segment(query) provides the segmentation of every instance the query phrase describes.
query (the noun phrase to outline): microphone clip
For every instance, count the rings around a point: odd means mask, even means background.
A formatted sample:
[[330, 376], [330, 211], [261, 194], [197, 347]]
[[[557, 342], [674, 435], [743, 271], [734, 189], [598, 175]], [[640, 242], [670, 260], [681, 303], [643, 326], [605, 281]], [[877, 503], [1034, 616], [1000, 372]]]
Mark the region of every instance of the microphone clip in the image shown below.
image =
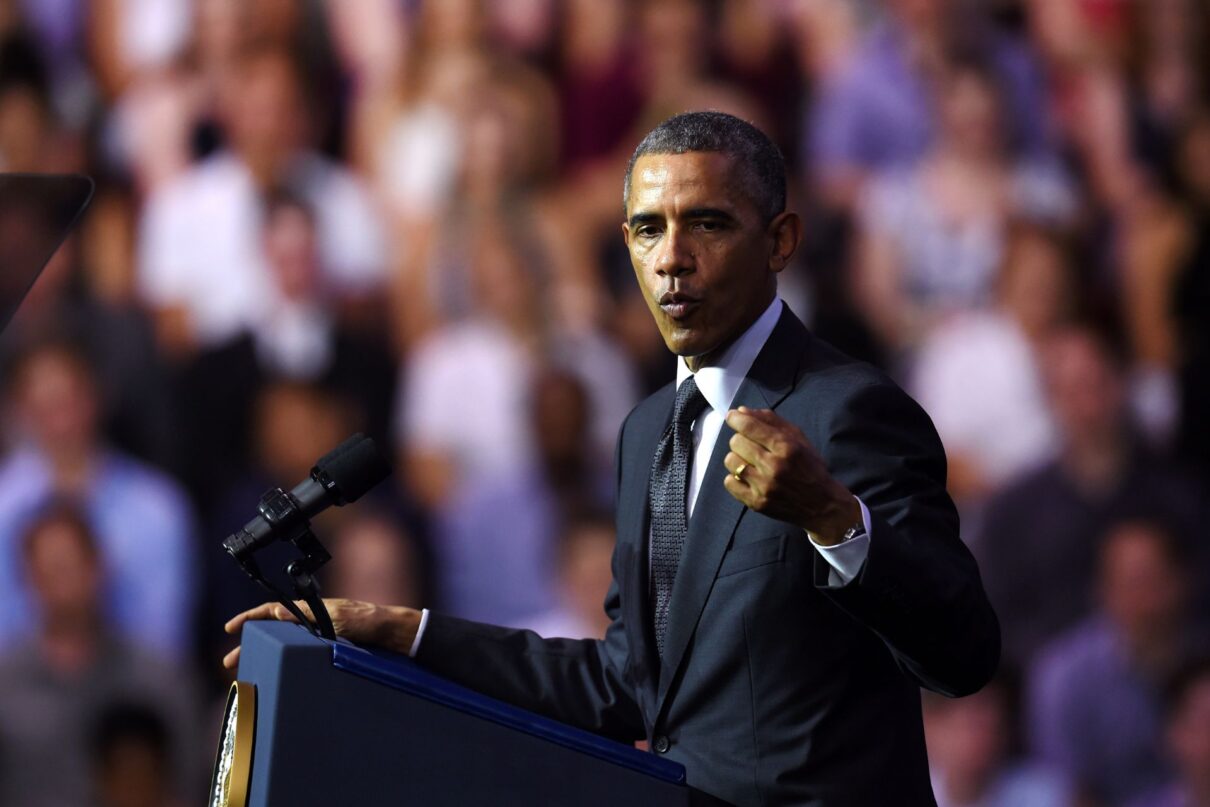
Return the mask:
[[[328, 640], [336, 640], [335, 631], [329, 614], [323, 602], [315, 573], [332, 558], [330, 554], [311, 530], [310, 522], [293, 495], [278, 487], [265, 492], [258, 505], [258, 512], [273, 529], [265, 534], [271, 537], [269, 541], [244, 529], [225, 540], [223, 546], [248, 575], [271, 594], [279, 602], [303, 625], [315, 635]], [[289, 561], [284, 571], [291, 581], [293, 596], [289, 596], [264, 576], [255, 558], [256, 551], [275, 540], [288, 541], [300, 551], [301, 555]], [[308, 606], [314, 618], [309, 620], [294, 600], [303, 600]]]

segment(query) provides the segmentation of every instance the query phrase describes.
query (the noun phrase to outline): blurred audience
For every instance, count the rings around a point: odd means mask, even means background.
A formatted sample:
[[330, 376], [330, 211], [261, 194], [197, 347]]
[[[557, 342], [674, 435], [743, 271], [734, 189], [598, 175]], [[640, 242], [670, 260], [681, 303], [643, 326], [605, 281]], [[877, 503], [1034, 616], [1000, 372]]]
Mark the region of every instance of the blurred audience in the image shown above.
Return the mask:
[[937, 115], [938, 82], [945, 70], [946, 60], [956, 53], [983, 54], [1005, 91], [1005, 112], [1001, 126], [1009, 146], [1015, 153], [1046, 154], [1051, 148], [1043, 83], [1035, 57], [1023, 42], [991, 26], [959, 0], [887, 0], [885, 16], [877, 22], [849, 58], [822, 78], [816, 102], [809, 112], [810, 131], [805, 162], [815, 167], [826, 198], [833, 204], [849, 208], [856, 200], [869, 173], [905, 167], [919, 160], [935, 142], [941, 117]]
[[1096, 583], [1099, 607], [1088, 620], [1042, 650], [1031, 673], [1029, 712], [1034, 753], [1063, 770], [1092, 805], [1125, 805], [1162, 785], [1168, 773], [1161, 751], [1163, 734], [1162, 693], [1164, 683], [1177, 671], [1182, 660], [1207, 649], [1206, 625], [1197, 624], [1189, 610], [1190, 566], [1179, 540], [1156, 522], [1127, 521], [1116, 524], [1103, 536], [1099, 551]]
[[[1121, 353], [1100, 330], [1081, 324], [1060, 329], [1044, 345], [1042, 364], [1048, 400], [1057, 426], [1056, 456], [1008, 484], [990, 498], [973, 543], [989, 596], [1001, 620], [1004, 658], [1024, 667], [1040, 647], [1087, 615], [1092, 607], [1098, 542], [1112, 524], [1126, 517], [1163, 517], [1182, 534], [1199, 535], [1206, 523], [1206, 502], [1199, 484], [1141, 446], [1130, 424], [1125, 399], [1125, 370]], [[1207, 584], [1204, 572], [1195, 583], [1201, 588]]]
[[[94, 804], [90, 771], [90, 734], [93, 722], [116, 703], [139, 702], [162, 723], [175, 751], [169, 766], [177, 772], [163, 788], [181, 796], [197, 791], [200, 758], [195, 751], [198, 693], [188, 671], [123, 638], [106, 615], [105, 590], [111, 582], [106, 577], [102, 546], [81, 509], [63, 499], [46, 506], [21, 537], [22, 587], [31, 592], [37, 625], [35, 634], [4, 650], [0, 663], [0, 803], [17, 807], [59, 807]], [[130, 775], [131, 760], [107, 759], [107, 776]], [[158, 752], [167, 757], [166, 738]]]
[[170, 732], [162, 718], [153, 710], [139, 704], [115, 703], [96, 719], [91, 742], [91, 755], [95, 801], [98, 807], [179, 807], [187, 802], [174, 796], [173, 777], [174, 763], [172, 758], [173, 744]]
[[559, 607], [558, 542], [570, 515], [584, 508], [609, 504], [612, 494], [612, 478], [591, 439], [592, 406], [585, 385], [569, 372], [550, 369], [539, 372], [522, 401], [537, 453], [529, 456], [515, 456], [509, 474], [493, 474], [485, 470], [471, 474], [457, 487], [446, 504], [435, 511], [432, 542], [438, 573], [438, 585], [444, 607], [454, 614], [473, 619], [491, 619], [499, 624], [523, 626]]
[[99, 549], [110, 578], [103, 601], [117, 628], [125, 635], [182, 660], [190, 647], [197, 581], [191, 507], [184, 493], [168, 476], [108, 446], [100, 430], [98, 389], [93, 369], [75, 346], [64, 342], [45, 342], [29, 347], [8, 370], [8, 394], [12, 415], [8, 422], [14, 447], [0, 463], [0, 614], [0, 644], [7, 645], [19, 637], [28, 635], [35, 625], [32, 599], [19, 581], [20, 536], [31, 518], [48, 499], [65, 495], [79, 500], [97, 531]]
[[1210, 657], [1204, 656], [1187, 662], [1169, 683], [1166, 694], [1165, 745], [1174, 773], [1172, 781], [1154, 792], [1131, 803], [1131, 807], [1202, 807], [1210, 803]]
[[557, 584], [558, 601], [552, 610], [528, 621], [525, 626], [545, 637], [588, 638], [603, 638], [610, 622], [602, 606], [612, 581], [612, 559], [615, 540], [614, 522], [611, 515], [602, 511], [585, 511], [568, 516], [564, 521], [557, 549]]
[[226, 146], [148, 197], [139, 224], [139, 292], [155, 313], [159, 343], [166, 354], [181, 360], [200, 348], [221, 346], [261, 321], [275, 295], [260, 236], [260, 194], [278, 184], [297, 187], [315, 209], [318, 247], [331, 296], [368, 294], [383, 280], [385, 249], [376, 211], [361, 181], [343, 167], [313, 152], [308, 140], [313, 121], [299, 55], [269, 46], [256, 46], [239, 55], [238, 67], [225, 88], [222, 122]]
[[939, 325], [924, 339], [914, 361], [908, 388], [931, 415], [946, 448], [950, 491], [961, 507], [978, 501], [1024, 471], [1050, 458], [1056, 433], [1044, 392], [1037, 354], [1053, 333], [1071, 318], [1077, 306], [1077, 280], [1071, 246], [1061, 232], [1022, 221], [1011, 226], [1006, 238], [1005, 254], [995, 281], [995, 304], [990, 308], [966, 312]]
[[1015, 746], [1017, 737], [1015, 692], [1007, 676], [1002, 673], [979, 693], [960, 699], [948, 699], [933, 693], [924, 693], [923, 701], [926, 738], [934, 791], [939, 807], [1067, 807], [1071, 804], [1069, 786], [1054, 770], [1021, 759]]
[[1007, 224], [1013, 218], [1060, 224], [1071, 221], [1075, 207], [1071, 189], [1052, 163], [1016, 157], [1007, 149], [1005, 119], [1006, 109], [992, 69], [975, 60], [949, 62], [937, 67], [937, 131], [922, 158], [886, 171], [873, 173], [860, 200], [858, 212], [859, 243], [854, 277], [855, 295], [870, 324], [906, 370], [916, 347], [935, 327], [957, 313], [985, 307], [991, 298], [996, 270], [1002, 261]]
[[[105, 635], [196, 665], [217, 698], [223, 620], [265, 596], [220, 549], [221, 538], [246, 523], [266, 488], [294, 485], [350, 431], [366, 431], [401, 459], [394, 482], [314, 523], [335, 557], [321, 577], [329, 593], [418, 604], [553, 633], [599, 635], [611, 527], [593, 514], [610, 505], [615, 430], [640, 395], [672, 380], [675, 361], [661, 344], [618, 234], [622, 172], [638, 136], [663, 117], [695, 107], [732, 111], [762, 126], [788, 154], [791, 205], [804, 213], [805, 243], [778, 290], [822, 337], [902, 378], [935, 420], [949, 455], [949, 484], [1003, 626], [1005, 660], [1074, 692], [1062, 705], [1104, 717], [1148, 703], [1115, 727], [1076, 715], [1068, 730], [1101, 734], [1081, 746], [1153, 761], [1078, 769], [1049, 744], [1017, 753], [1016, 724], [1030, 737], [1061, 735], [1043, 713], [1021, 714], [1001, 686], [967, 702], [926, 701], [937, 793], [943, 804], [1068, 803], [1046, 764], [1063, 763], [1089, 803], [1193, 804], [1206, 795], [1199, 684], [1182, 685], [1164, 729], [1156, 694], [1180, 648], [1162, 640], [1162, 599], [1196, 626], [1210, 614], [1210, 426], [1210, 56], [1210, 6], [1198, 0], [508, 0], [94, 0], [0, 0], [0, 169], [90, 174], [98, 183], [91, 209], [45, 271], [0, 342], [6, 403], [0, 432], [0, 653], [39, 645], [36, 590], [23, 584], [21, 538], [49, 501], [70, 497], [92, 527], [106, 579], [96, 597]], [[162, 802], [189, 742], [122, 707], [94, 726], [91, 802], [132, 806]], [[1162, 541], [1120, 537], [1163, 527], [1186, 544], [1184, 583], [1138, 599], [1121, 566], [1166, 577]], [[34, 221], [0, 198], [0, 252], [16, 261], [31, 250]], [[46, 697], [47, 721], [76, 704], [70, 686]], [[278, 543], [262, 564], [275, 574], [294, 550]], [[1105, 695], [1126, 680], [1135, 695]]]

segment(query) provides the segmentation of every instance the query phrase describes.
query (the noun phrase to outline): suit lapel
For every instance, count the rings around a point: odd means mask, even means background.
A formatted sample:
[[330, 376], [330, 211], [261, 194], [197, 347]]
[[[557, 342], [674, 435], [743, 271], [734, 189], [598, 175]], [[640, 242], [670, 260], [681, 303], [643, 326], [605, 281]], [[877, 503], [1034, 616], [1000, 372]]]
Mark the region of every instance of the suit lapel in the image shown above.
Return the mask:
[[[723, 462], [733, 430], [724, 423], [716, 441], [688, 528], [688, 532], [671, 599], [663, 662], [660, 666], [656, 713], [660, 711], [696, 628], [732, 535], [746, 508], [722, 488], [722, 479], [726, 472]], [[793, 388], [798, 373], [799, 355], [808, 331], [786, 307], [737, 394], [732, 407], [775, 408]]]

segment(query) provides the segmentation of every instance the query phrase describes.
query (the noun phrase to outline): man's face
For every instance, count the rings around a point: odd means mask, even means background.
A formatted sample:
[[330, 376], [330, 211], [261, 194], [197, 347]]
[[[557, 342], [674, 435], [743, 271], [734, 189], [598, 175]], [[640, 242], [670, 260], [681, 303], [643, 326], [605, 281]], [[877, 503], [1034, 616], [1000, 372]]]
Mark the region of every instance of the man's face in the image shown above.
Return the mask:
[[623, 233], [641, 290], [668, 349], [679, 356], [702, 357], [732, 342], [762, 313], [774, 297], [776, 273], [783, 268], [797, 242], [796, 218], [793, 222], [792, 244], [787, 248], [783, 231], [785, 213], [767, 224], [743, 183], [743, 178], [730, 155], [710, 152], [690, 152], [683, 154], [647, 154], [638, 159], [633, 169]]

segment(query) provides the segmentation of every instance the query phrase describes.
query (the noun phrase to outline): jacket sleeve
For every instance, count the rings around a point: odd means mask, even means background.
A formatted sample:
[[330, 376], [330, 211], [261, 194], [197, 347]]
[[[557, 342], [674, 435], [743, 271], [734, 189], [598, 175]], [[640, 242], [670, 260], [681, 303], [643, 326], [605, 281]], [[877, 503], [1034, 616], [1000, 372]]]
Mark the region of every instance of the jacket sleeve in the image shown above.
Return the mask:
[[619, 601], [616, 582], [611, 588], [605, 605], [613, 620], [604, 640], [543, 638], [533, 632], [467, 621], [431, 612], [417, 661], [435, 672], [479, 692], [578, 727], [623, 742], [633, 742], [645, 736], [644, 722], [632, 688], [625, 679], [626, 641], [619, 614]]
[[929, 689], [954, 697], [976, 692], [994, 675], [1000, 656], [1000, 625], [985, 593], [976, 562], [959, 537], [958, 514], [945, 488], [946, 470], [944, 451], [930, 419], [914, 400], [889, 381], [881, 380], [853, 387], [833, 412], [827, 440], [820, 450], [833, 476], [864, 502], [872, 515], [868, 556], [857, 578], [842, 586], [830, 585], [829, 564], [816, 553], [815, 581], [818, 588], [882, 639], [903, 671]]
[[[533, 632], [468, 621], [431, 612], [416, 659], [426, 667], [454, 681], [482, 693], [538, 713], [622, 742], [633, 742], [646, 736], [645, 725], [634, 688], [626, 675], [629, 653], [619, 588], [619, 552], [615, 549], [612, 562], [613, 579], [603, 606], [610, 621], [604, 640], [544, 638]], [[615, 457], [615, 471], [620, 485], [621, 449], [626, 424], [622, 424]]]

